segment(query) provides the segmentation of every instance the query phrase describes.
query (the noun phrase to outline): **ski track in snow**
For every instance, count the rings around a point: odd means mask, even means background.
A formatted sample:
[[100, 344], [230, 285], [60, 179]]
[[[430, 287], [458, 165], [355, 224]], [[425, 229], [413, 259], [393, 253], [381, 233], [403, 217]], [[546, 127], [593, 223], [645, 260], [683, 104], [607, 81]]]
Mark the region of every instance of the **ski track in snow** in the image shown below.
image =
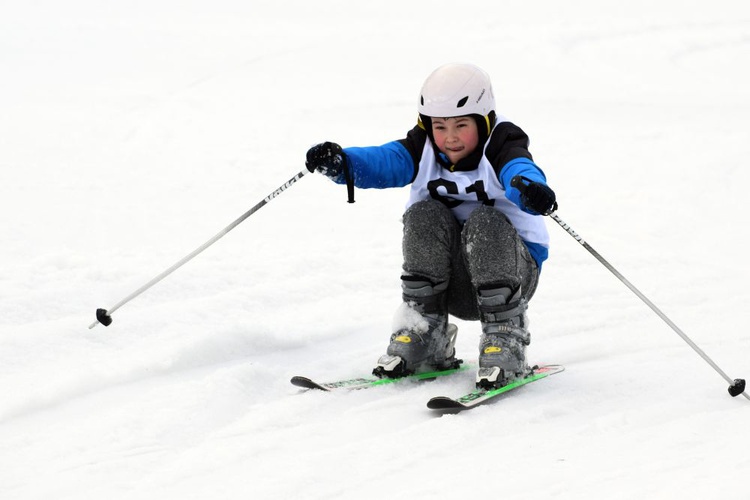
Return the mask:
[[[566, 371], [464, 414], [437, 416], [424, 407], [430, 396], [461, 394], [473, 385], [473, 374], [347, 393], [303, 392], [288, 383], [293, 374], [325, 381], [367, 374], [385, 348], [400, 298], [400, 221], [407, 190], [356, 191], [357, 203], [347, 205], [345, 190], [318, 176], [307, 176], [180, 270], [115, 313], [113, 326], [88, 329], [97, 307], [109, 307], [206, 241], [304, 167], [304, 152], [314, 143], [331, 139], [345, 146], [379, 144], [401, 137], [414, 123], [417, 91], [427, 73], [443, 62], [468, 59], [492, 74], [500, 111], [531, 134], [531, 150], [559, 197], [560, 217], [653, 301], [732, 377], [750, 377], [745, 208], [748, 148], [750, 7], [738, 0], [715, 6], [692, 0], [507, 4], [480, 1], [473, 16], [445, 1], [352, 5], [335, 1], [274, 3], [221, 0], [210, 5], [163, 0], [107, 6], [85, 0], [60, 4], [47, 1], [0, 6], [0, 101], [0, 225], [4, 234], [0, 281], [0, 499], [162, 498], [394, 499], [491, 495], [505, 498], [616, 499], [747, 499], [749, 401], [726, 395], [726, 383], [621, 283], [550, 219], [552, 253], [531, 306], [532, 362], [565, 364]], [[476, 360], [479, 324], [459, 321], [458, 356]]]

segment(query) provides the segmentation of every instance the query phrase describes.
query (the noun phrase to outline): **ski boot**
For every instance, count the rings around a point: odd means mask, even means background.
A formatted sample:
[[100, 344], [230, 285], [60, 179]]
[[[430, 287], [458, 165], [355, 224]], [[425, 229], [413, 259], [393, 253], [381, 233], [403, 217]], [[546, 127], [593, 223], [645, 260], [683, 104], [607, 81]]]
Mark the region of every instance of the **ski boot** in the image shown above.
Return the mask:
[[516, 379], [525, 377], [531, 372], [526, 362], [526, 347], [530, 342], [530, 335], [527, 329], [528, 321], [525, 312], [527, 308], [527, 301], [520, 297], [520, 290], [514, 294], [509, 288], [497, 288], [478, 291], [478, 303], [483, 332], [480, 341], [479, 365], [476, 382], [477, 387], [491, 389], [504, 386]]
[[445, 291], [447, 283], [434, 285], [425, 279], [416, 277], [402, 277], [403, 302], [394, 321], [394, 330], [386, 354], [380, 357], [372, 374], [382, 378], [396, 378], [416, 373], [445, 370], [458, 367], [462, 361], [455, 358], [455, 345], [457, 334], [457, 326], [448, 323], [448, 316], [445, 306]]

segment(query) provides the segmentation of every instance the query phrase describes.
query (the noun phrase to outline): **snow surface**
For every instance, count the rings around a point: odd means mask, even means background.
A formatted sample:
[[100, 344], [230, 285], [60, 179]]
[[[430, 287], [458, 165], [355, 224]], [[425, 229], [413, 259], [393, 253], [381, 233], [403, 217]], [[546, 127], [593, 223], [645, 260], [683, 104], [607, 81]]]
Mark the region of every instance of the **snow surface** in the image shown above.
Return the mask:
[[[345, 204], [346, 191], [319, 176], [307, 176], [186, 266], [115, 313], [113, 326], [88, 329], [97, 307], [110, 307], [218, 232], [300, 170], [309, 145], [331, 139], [345, 146], [380, 144], [401, 137], [415, 122], [417, 93], [426, 75], [443, 62], [467, 61], [482, 65], [493, 77], [500, 110], [532, 135], [532, 151], [559, 197], [559, 215], [661, 308], [732, 377], [750, 377], [750, 274], [746, 260], [750, 138], [750, 4], [745, 0], [539, 1], [535, 2], [345, 1], [138, 0], [123, 2], [34, 0], [0, 2], [0, 257], [0, 499], [233, 499], [473, 498], [748, 499], [750, 400], [728, 397], [725, 382], [652, 312], [550, 219], [553, 249], [531, 308], [533, 361], [563, 363], [567, 371], [466, 414], [437, 417], [424, 407], [429, 396], [459, 394], [472, 385], [471, 372], [440, 381], [340, 394], [304, 393], [288, 384], [294, 374], [329, 380], [367, 373], [384, 350], [400, 299], [400, 219], [407, 191], [358, 191], [355, 205]], [[458, 355], [468, 360], [477, 358], [478, 324], [459, 321]]]

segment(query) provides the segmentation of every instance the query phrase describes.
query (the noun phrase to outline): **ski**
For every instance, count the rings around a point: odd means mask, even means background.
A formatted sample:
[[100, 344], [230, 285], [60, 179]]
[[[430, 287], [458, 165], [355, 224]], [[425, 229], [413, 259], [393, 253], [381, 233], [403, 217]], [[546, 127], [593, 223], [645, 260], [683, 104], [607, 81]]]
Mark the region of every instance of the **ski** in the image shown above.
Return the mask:
[[563, 365], [546, 365], [542, 366], [535, 366], [530, 374], [523, 378], [514, 381], [502, 387], [495, 389], [486, 389], [478, 388], [466, 394], [456, 398], [441, 396], [434, 397], [428, 401], [427, 406], [430, 409], [450, 413], [454, 413], [470, 409], [485, 403], [504, 394], [517, 388], [539, 380], [560, 372], [564, 370]]
[[420, 373], [397, 378], [379, 378], [375, 376], [371, 376], [347, 379], [331, 382], [320, 383], [303, 376], [295, 376], [291, 378], [291, 383], [297, 387], [327, 391], [364, 389], [369, 388], [392, 384], [408, 380], [417, 381], [430, 380], [466, 371], [473, 367], [471, 364], [463, 364], [457, 367], [445, 370]]

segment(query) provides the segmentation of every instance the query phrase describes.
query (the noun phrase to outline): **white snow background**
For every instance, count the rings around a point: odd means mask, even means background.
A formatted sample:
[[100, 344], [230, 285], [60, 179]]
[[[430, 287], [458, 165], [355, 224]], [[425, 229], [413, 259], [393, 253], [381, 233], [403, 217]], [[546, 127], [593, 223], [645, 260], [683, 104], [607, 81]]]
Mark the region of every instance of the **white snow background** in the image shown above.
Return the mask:
[[[314, 143], [332, 139], [345, 146], [381, 144], [402, 137], [415, 124], [417, 95], [425, 77], [441, 63], [464, 60], [484, 67], [493, 77], [499, 111], [530, 133], [532, 153], [558, 195], [560, 216], [651, 299], [732, 377], [750, 377], [747, 196], [750, 180], [750, 6], [745, 0], [510, 1], [182, 1], [6, 0], [0, 8], [0, 499], [376, 499], [469, 498], [750, 499], [750, 400], [728, 397], [727, 383], [647, 307], [555, 223], [548, 219], [553, 246], [531, 309], [531, 361], [563, 363], [567, 371], [465, 414], [436, 417], [424, 405], [432, 395], [458, 395], [473, 386], [472, 372], [432, 382], [345, 393], [304, 392], [288, 384], [296, 373], [326, 380], [367, 374], [387, 345], [393, 314], [400, 302], [401, 218], [407, 190], [358, 191], [356, 204], [347, 205], [345, 189], [316, 174], [305, 177], [179, 271], [114, 313], [114, 324], [89, 330], [97, 307], [109, 307], [193, 250], [304, 168], [304, 153]], [[459, 321], [458, 356], [476, 360], [479, 324]]]

